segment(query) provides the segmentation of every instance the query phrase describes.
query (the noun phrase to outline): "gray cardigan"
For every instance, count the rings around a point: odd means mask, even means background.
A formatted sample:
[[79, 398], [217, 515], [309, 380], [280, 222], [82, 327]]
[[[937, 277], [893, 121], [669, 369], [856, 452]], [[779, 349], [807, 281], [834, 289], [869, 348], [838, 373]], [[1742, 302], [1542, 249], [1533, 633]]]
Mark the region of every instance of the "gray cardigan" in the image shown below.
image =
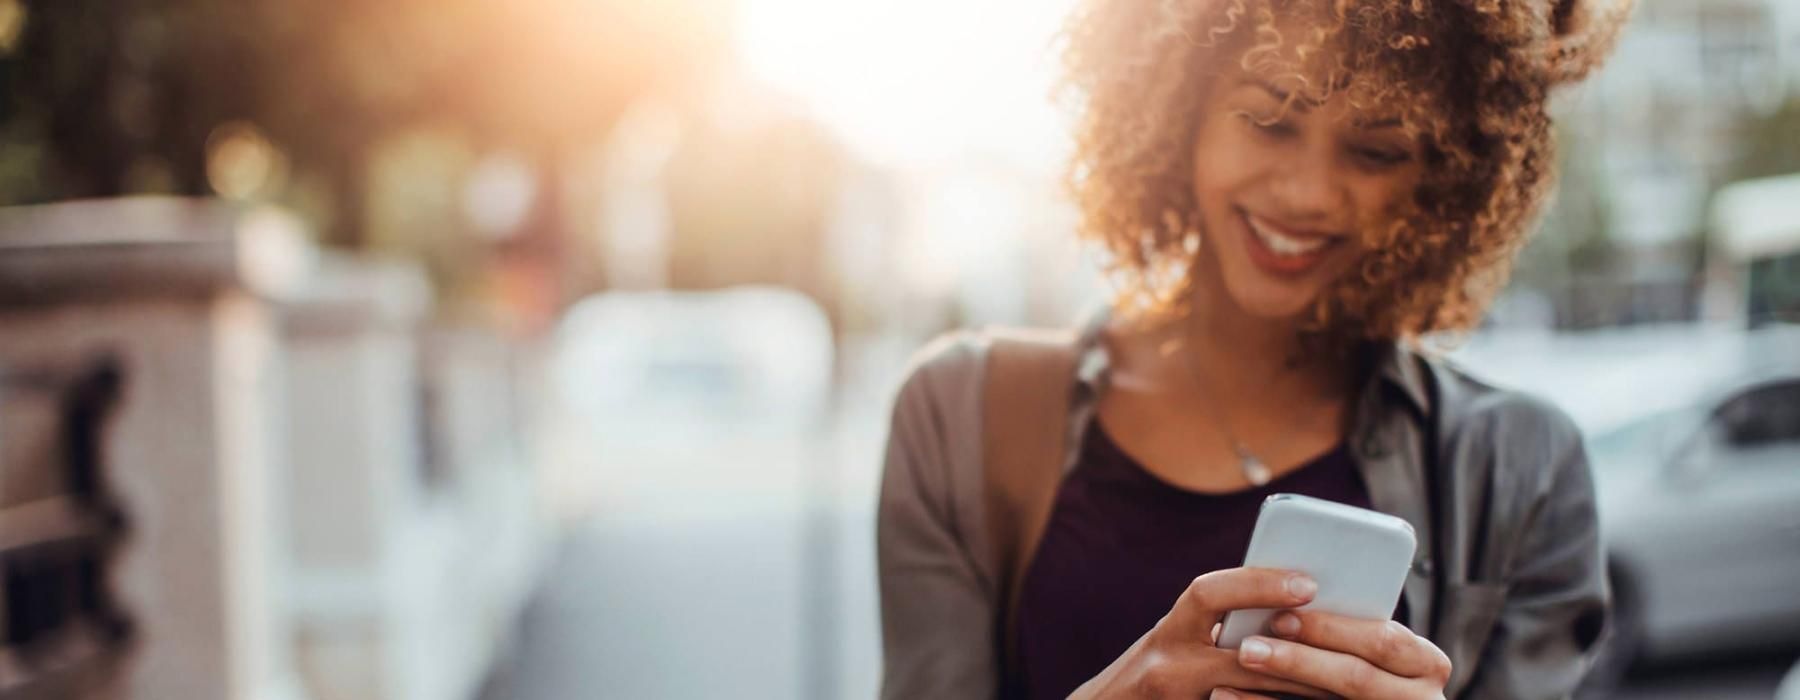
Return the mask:
[[[1359, 395], [1350, 442], [1375, 508], [1409, 521], [1418, 535], [1418, 555], [1403, 587], [1413, 630], [1432, 639], [1454, 662], [1447, 698], [1568, 698], [1580, 681], [1607, 615], [1608, 597], [1589, 470], [1579, 433], [1563, 412], [1535, 398], [1485, 385], [1435, 360], [1388, 343]], [[986, 339], [973, 332], [941, 337], [920, 353], [895, 402], [879, 502], [877, 543], [885, 669], [882, 699], [989, 700], [996, 697], [1000, 673], [995, 631], [999, 598], [982, 509], [981, 411]], [[1065, 378], [1072, 390], [1063, 470], [1072, 469], [1098, 397], [1106, 389], [1109, 361], [1095, 322], [1081, 336], [1076, 374]]]

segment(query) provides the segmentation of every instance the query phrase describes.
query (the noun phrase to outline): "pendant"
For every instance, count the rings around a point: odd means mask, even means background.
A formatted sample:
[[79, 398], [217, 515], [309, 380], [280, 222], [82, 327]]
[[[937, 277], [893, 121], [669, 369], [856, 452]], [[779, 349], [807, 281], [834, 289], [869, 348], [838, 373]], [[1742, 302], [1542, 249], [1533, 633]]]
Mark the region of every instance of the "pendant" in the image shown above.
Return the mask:
[[1246, 454], [1241, 457], [1241, 466], [1244, 476], [1252, 485], [1260, 487], [1267, 484], [1271, 479], [1271, 473], [1267, 466], [1254, 456]]

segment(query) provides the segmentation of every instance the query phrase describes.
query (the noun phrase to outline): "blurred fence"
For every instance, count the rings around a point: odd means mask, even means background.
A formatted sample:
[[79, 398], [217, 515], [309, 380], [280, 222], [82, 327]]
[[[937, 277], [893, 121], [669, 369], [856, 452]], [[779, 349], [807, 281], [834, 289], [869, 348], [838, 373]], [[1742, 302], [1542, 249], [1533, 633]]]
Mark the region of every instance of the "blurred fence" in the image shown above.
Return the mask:
[[484, 678], [533, 586], [549, 532], [523, 442], [529, 351], [482, 326], [436, 326], [425, 322], [426, 292], [416, 270], [316, 256], [291, 218], [267, 210], [215, 201], [155, 198], [69, 203], [0, 211], [0, 374], [0, 571], [6, 583], [0, 642], [0, 696], [11, 698], [468, 698]]

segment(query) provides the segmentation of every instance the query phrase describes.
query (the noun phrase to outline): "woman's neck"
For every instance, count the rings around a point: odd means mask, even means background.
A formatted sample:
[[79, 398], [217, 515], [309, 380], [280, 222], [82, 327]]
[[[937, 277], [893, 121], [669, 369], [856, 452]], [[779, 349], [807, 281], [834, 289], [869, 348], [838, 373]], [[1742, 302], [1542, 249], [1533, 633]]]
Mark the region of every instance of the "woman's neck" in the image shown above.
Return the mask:
[[1190, 313], [1176, 325], [1179, 342], [1171, 350], [1186, 356], [1167, 359], [1188, 364], [1208, 390], [1226, 404], [1245, 407], [1291, 406], [1298, 402], [1330, 401], [1341, 399], [1347, 390], [1348, 368], [1333, 358], [1303, 352], [1296, 320], [1253, 316], [1236, 305], [1216, 277], [1197, 286], [1190, 301]]
[[1349, 428], [1352, 365], [1335, 356], [1304, 355], [1294, 324], [1272, 322], [1236, 311], [1234, 306], [1195, 297], [1181, 320], [1141, 325], [1126, 320], [1108, 328], [1102, 339], [1112, 357], [1109, 388], [1098, 409], [1109, 435], [1159, 473], [1200, 490], [1236, 488], [1244, 477], [1234, 454], [1241, 447], [1278, 470], [1299, 465], [1342, 438]]

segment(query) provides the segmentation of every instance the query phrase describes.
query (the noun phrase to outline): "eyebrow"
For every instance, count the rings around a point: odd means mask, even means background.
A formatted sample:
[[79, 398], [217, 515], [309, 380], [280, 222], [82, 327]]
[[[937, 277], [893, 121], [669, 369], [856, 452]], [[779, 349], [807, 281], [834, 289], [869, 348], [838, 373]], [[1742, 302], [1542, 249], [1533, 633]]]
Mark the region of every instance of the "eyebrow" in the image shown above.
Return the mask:
[[1369, 130], [1379, 130], [1384, 129], [1399, 128], [1404, 125], [1402, 120], [1398, 117], [1389, 117], [1371, 121], [1353, 120], [1353, 125], [1360, 129]]
[[1254, 77], [1246, 77], [1241, 81], [1241, 85], [1253, 86], [1261, 89], [1278, 101], [1289, 105], [1294, 109], [1303, 113], [1309, 111], [1313, 105], [1310, 101], [1304, 99], [1291, 101], [1292, 95], [1289, 91], [1285, 90], [1266, 80]]
[[[1243, 85], [1253, 86], [1261, 89], [1277, 100], [1285, 104], [1290, 104], [1292, 108], [1301, 113], [1309, 111], [1316, 103], [1304, 98], [1290, 102], [1293, 94], [1268, 81], [1253, 77], [1247, 77], [1242, 80]], [[1367, 130], [1377, 130], [1402, 127], [1404, 122], [1398, 117], [1387, 117], [1374, 120], [1355, 119], [1351, 122], [1357, 128]]]

